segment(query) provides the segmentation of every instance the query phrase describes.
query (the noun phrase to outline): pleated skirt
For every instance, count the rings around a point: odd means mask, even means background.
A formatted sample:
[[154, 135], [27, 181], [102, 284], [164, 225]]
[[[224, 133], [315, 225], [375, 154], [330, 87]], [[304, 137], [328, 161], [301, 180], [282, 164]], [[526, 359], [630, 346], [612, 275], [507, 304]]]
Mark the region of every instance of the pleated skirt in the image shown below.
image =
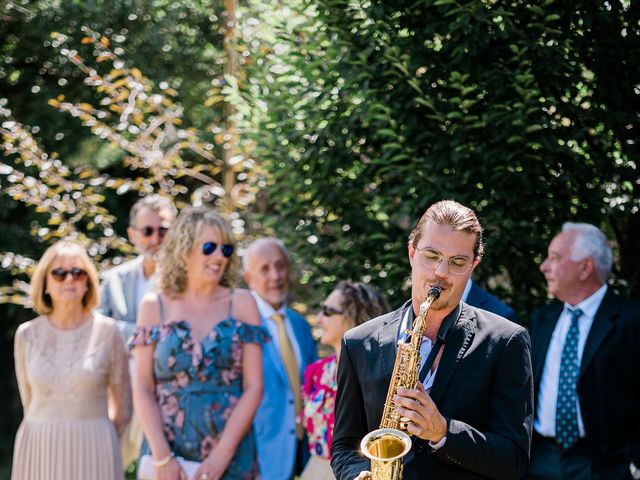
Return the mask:
[[15, 444], [11, 480], [124, 480], [118, 437], [112, 422], [107, 418], [93, 419], [50, 421], [23, 421], [17, 433]]
[[312, 454], [307, 464], [300, 477], [301, 480], [335, 480], [335, 476], [334, 476], [328, 459], [319, 457]]

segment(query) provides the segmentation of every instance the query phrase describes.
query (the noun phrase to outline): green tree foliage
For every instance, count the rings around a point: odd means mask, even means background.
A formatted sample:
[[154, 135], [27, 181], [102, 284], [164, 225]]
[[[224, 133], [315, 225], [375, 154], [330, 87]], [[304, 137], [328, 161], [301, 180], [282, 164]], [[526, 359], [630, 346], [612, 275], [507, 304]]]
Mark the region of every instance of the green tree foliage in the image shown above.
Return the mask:
[[600, 223], [618, 244], [618, 281], [640, 295], [637, 243], [639, 195], [637, 156], [640, 67], [633, 56], [640, 46], [638, 9], [625, 3], [505, 2], [439, 0], [431, 1], [361, 2], [322, 0], [299, 5], [306, 19], [287, 26], [254, 75], [260, 78], [253, 92], [269, 107], [260, 124], [257, 154], [269, 171], [263, 211], [280, 233], [306, 263], [303, 279], [312, 291], [345, 277], [364, 278], [385, 289], [396, 305], [407, 297], [407, 235], [425, 208], [436, 199], [454, 198], [476, 209], [486, 229], [487, 255], [477, 271], [479, 277], [523, 313], [544, 299], [545, 291], [537, 266], [551, 237], [567, 219]]
[[28, 0], [3, 2], [0, 9], [0, 92], [10, 100], [14, 115], [26, 125], [38, 128], [34, 133], [47, 151], [56, 151], [66, 158], [70, 152], [76, 154], [79, 141], [90, 139], [91, 133], [81, 128], [77, 120], [62, 117], [50, 122], [51, 112], [46, 106], [48, 100], [62, 94], [77, 101], [90, 101], [97, 96], [83, 85], [83, 74], [60, 49], [51, 48], [57, 44], [51, 33], [56, 32], [75, 40], [68, 48], [90, 57], [92, 44], [81, 45], [87, 27], [108, 37], [113, 53], [122, 58], [127, 67], [136, 67], [156, 83], [162, 82], [180, 92], [177, 100], [184, 108], [185, 127], [205, 126], [211, 123], [221, 124], [221, 110], [204, 106], [203, 101], [213, 81], [222, 81], [224, 64], [223, 37], [226, 32], [223, 1], [197, 0], [178, 2], [166, 0], [101, 0], [89, 2], [82, 0]]
[[[102, 268], [133, 251], [123, 237], [129, 207], [136, 197], [157, 190], [175, 198], [179, 206], [189, 203], [214, 203], [229, 213], [234, 230], [242, 234], [245, 224], [239, 213], [251, 200], [251, 175], [237, 131], [229, 133], [225, 127], [230, 115], [227, 105], [238, 99], [237, 118], [243, 115], [236, 79], [224, 74], [223, 40], [227, 27], [222, 2], [114, 1], [85, 2], [72, 0], [7, 2], [0, 4], [0, 116], [0, 220], [4, 235], [0, 236], [0, 301], [27, 306], [28, 275], [46, 246], [61, 237], [74, 236], [83, 240], [96, 260], [103, 259]], [[33, 313], [5, 304], [1, 309], [5, 323], [0, 341], [3, 363], [11, 366], [11, 346], [14, 328]], [[8, 438], [0, 438], [0, 478], [4, 476], [19, 415], [7, 415], [0, 425]], [[20, 409], [11, 367], [0, 384], [10, 410], [17, 413]], [[223, 155], [235, 142], [234, 157]], [[222, 183], [222, 178], [237, 180], [227, 192], [228, 182]]]

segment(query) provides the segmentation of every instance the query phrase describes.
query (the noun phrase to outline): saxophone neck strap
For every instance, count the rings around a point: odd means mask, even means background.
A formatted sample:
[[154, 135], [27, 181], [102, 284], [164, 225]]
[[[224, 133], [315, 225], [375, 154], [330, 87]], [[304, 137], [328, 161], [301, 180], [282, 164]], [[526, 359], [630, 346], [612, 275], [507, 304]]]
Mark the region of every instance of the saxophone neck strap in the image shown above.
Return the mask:
[[457, 307], [448, 315], [444, 319], [438, 331], [438, 334], [429, 354], [426, 360], [420, 370], [419, 377], [419, 381], [423, 383], [434, 365], [439, 352], [444, 345], [445, 345], [450, 331], [455, 324], [460, 314], [461, 304], [458, 303]]

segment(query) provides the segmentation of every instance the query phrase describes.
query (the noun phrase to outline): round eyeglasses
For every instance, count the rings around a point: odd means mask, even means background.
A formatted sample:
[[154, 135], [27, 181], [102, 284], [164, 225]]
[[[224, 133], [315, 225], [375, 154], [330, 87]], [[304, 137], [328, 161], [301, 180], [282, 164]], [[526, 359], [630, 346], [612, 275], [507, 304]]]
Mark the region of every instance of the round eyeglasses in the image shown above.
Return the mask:
[[[202, 253], [207, 256], [208, 256], [214, 253], [218, 247], [218, 243], [209, 241], [202, 244]], [[225, 258], [230, 258], [233, 253], [234, 249], [234, 245], [230, 244], [220, 244], [220, 250], [222, 254]]]
[[421, 262], [425, 267], [437, 269], [444, 260], [446, 260], [448, 264], [449, 272], [455, 275], [463, 275], [469, 271], [473, 264], [472, 260], [465, 256], [444, 257], [441, 253], [435, 250], [427, 248], [428, 249], [415, 249], [420, 255]]

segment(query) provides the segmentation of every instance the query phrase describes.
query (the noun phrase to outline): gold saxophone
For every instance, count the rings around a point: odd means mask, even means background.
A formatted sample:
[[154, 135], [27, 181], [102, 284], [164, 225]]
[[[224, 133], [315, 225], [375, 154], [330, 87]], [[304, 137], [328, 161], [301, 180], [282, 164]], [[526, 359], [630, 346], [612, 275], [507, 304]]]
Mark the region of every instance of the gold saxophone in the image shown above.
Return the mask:
[[429, 291], [425, 300], [421, 305], [419, 314], [413, 323], [409, 342], [399, 343], [391, 380], [384, 407], [380, 428], [367, 434], [361, 441], [361, 449], [364, 455], [371, 460], [371, 474], [372, 480], [402, 480], [403, 457], [411, 450], [412, 441], [406, 432], [407, 422], [400, 417], [393, 399], [399, 388], [416, 389], [419, 381], [419, 373], [421, 360], [420, 347], [422, 340], [426, 317], [432, 302], [439, 298], [441, 289], [433, 286]]

